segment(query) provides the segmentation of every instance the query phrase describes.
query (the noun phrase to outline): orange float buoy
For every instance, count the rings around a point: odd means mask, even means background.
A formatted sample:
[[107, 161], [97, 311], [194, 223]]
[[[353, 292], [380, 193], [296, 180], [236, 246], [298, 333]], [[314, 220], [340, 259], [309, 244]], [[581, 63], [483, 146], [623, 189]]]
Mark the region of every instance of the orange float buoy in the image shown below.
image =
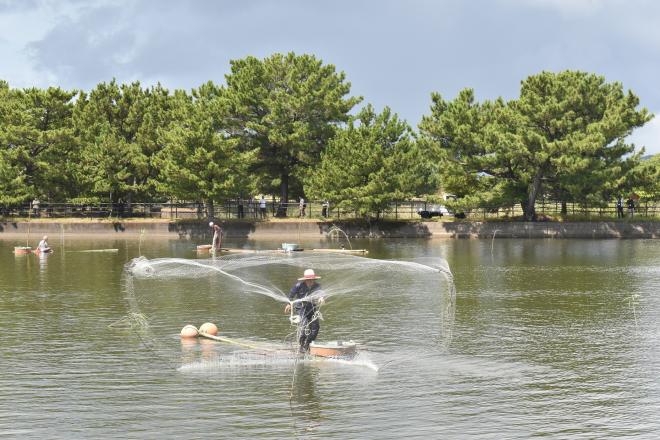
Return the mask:
[[182, 338], [193, 338], [198, 336], [198, 331], [196, 327], [190, 324], [183, 327], [180, 334]]
[[197, 345], [198, 344], [198, 340], [197, 338], [187, 337], [181, 337], [180, 341], [181, 343], [182, 349], [186, 350], [190, 350], [194, 349]]
[[216, 325], [212, 323], [207, 322], [207, 323], [202, 324], [199, 329], [199, 331], [213, 336], [217, 336], [218, 332], [218, 329]]

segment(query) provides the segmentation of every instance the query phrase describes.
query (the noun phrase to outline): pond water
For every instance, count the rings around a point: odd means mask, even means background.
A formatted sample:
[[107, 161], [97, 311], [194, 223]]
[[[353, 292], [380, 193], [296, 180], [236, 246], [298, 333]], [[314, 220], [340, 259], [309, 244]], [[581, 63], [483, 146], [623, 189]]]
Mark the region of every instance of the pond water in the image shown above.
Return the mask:
[[[25, 244], [5, 238], [0, 243], [0, 437], [29, 438], [448, 438], [658, 438], [660, 434], [660, 335], [660, 242], [651, 240], [352, 240], [352, 247], [369, 249], [368, 257], [316, 256], [302, 252], [288, 260], [250, 261], [250, 255], [237, 257], [232, 266], [196, 253], [190, 240], [53, 238], [54, 254], [13, 256], [13, 245]], [[351, 362], [308, 360], [288, 356], [293, 331], [279, 296], [288, 290], [307, 265], [315, 265], [327, 294], [319, 340], [353, 339], [360, 345], [358, 358]], [[197, 325], [207, 321], [218, 323], [221, 335], [254, 345], [258, 349], [204, 340], [181, 343], [178, 333], [185, 323]], [[142, 254], [159, 275], [159, 261], [174, 270], [165, 276], [134, 276], [124, 270], [125, 265]], [[270, 250], [290, 238], [277, 241], [228, 241], [227, 245]], [[444, 274], [438, 271], [444, 260], [452, 272], [456, 290], [455, 298]], [[216, 269], [220, 268], [274, 295], [261, 294]], [[302, 241], [304, 248], [338, 247], [333, 241]], [[416, 262], [410, 266], [380, 262], [375, 259]], [[113, 249], [117, 252], [80, 252], [93, 249]]]

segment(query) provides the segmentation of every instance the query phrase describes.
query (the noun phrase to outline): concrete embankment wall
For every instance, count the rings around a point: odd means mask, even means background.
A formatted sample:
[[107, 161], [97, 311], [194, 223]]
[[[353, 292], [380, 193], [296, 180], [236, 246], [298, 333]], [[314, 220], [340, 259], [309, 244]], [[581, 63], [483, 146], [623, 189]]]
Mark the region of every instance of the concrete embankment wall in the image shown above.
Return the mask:
[[[336, 225], [350, 237], [394, 238], [403, 237], [451, 238], [534, 238], [660, 238], [660, 222], [542, 222], [536, 223], [514, 222], [382, 222], [369, 224], [365, 223], [343, 222], [330, 223], [322, 222], [267, 222], [233, 221], [222, 223], [226, 238], [240, 237], [257, 239], [261, 238], [292, 237], [320, 238], [326, 236]], [[27, 234], [29, 229], [30, 234], [75, 235], [103, 234], [113, 236], [138, 235], [142, 233], [146, 236], [164, 236], [186, 238], [199, 238], [211, 236], [208, 224], [204, 221], [198, 222], [77, 222], [15, 222], [0, 223], [0, 237]]]

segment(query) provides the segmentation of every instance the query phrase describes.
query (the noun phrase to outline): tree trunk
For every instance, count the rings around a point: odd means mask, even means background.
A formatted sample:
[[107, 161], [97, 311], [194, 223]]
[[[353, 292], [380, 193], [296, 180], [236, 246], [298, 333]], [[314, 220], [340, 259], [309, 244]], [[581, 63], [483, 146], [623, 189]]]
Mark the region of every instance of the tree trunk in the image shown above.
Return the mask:
[[281, 176], [280, 193], [280, 206], [278, 207], [278, 211], [276, 215], [278, 217], [286, 217], [287, 215], [288, 192], [289, 180], [289, 175], [283, 172]]
[[127, 193], [127, 215], [128, 217], [132, 217], [132, 203], [133, 195], [132, 191], [129, 191], [128, 195]]
[[132, 189], [128, 191], [127, 200], [127, 212], [129, 217], [132, 217], [132, 207], [133, 193], [136, 186], [136, 179], [134, 175], [133, 178]]
[[567, 214], [567, 203], [566, 201], [562, 201], [561, 204], [561, 215], [566, 216]]
[[533, 180], [529, 187], [527, 200], [522, 203], [525, 221], [536, 221], [537, 217], [535, 209], [535, 204], [537, 196], [541, 186], [541, 172], [539, 171], [535, 175]]
[[213, 199], [208, 199], [207, 202], [207, 216], [209, 221], [213, 220], [214, 216], [214, 203]]

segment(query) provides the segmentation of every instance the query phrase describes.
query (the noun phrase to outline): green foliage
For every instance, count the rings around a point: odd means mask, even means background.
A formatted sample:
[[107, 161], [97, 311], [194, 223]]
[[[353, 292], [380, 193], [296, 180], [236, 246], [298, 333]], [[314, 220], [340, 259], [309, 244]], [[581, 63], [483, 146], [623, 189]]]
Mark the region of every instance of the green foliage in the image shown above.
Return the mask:
[[630, 186], [632, 191], [633, 192], [640, 196], [641, 200], [649, 201], [656, 201], [660, 200], [660, 154], [656, 154], [648, 159], [640, 162], [633, 172], [634, 176], [633, 180], [634, 184]]
[[70, 163], [78, 156], [77, 143], [71, 123], [71, 117], [75, 93], [52, 87], [44, 90], [33, 88], [21, 90], [9, 88], [7, 82], [0, 82], [0, 203], [11, 204], [23, 202], [33, 197], [42, 197], [48, 199], [62, 198], [73, 191], [73, 186], [69, 178]]
[[290, 53], [259, 59], [252, 57], [232, 61], [225, 87], [208, 82], [189, 94], [183, 91], [170, 92], [159, 85], [145, 89], [139, 84], [100, 83], [88, 94], [54, 88], [13, 89], [0, 80], [0, 205], [24, 203], [36, 197], [44, 201], [126, 201], [151, 201], [162, 197], [212, 202], [256, 192], [277, 193], [286, 201], [290, 194], [328, 200], [335, 206], [377, 216], [393, 201], [436, 192], [441, 178], [444, 191], [458, 196], [456, 202], [447, 202], [454, 210], [522, 205], [526, 219], [535, 219], [534, 203], [540, 196], [591, 207], [634, 192], [644, 200], [660, 200], [660, 160], [657, 156], [642, 162], [634, 146], [625, 142], [626, 137], [652, 117], [645, 109], [639, 109], [639, 99], [617, 83], [608, 83], [600, 76], [581, 72], [541, 73], [523, 80], [519, 99], [477, 102], [472, 90], [464, 90], [451, 102], [434, 93], [431, 114], [422, 119], [419, 137], [387, 107], [378, 115], [369, 105], [353, 118], [348, 114], [362, 98], [350, 96], [350, 84], [343, 73], [313, 56]]
[[275, 193], [279, 189], [282, 200], [288, 200], [290, 187], [294, 192], [301, 192], [301, 181], [319, 159], [321, 153], [334, 134], [337, 125], [348, 120], [348, 112], [362, 99], [357, 97], [346, 97], [350, 91], [350, 83], [345, 81], [345, 73], [337, 73], [333, 65], [326, 65], [311, 55], [290, 54], [275, 54], [263, 60], [252, 57], [231, 61], [231, 73], [226, 76], [227, 85], [228, 123], [232, 136], [240, 140], [241, 147], [246, 151], [257, 150], [258, 156], [254, 169], [258, 182], [258, 187], [262, 192]]
[[114, 80], [109, 83], [100, 83], [88, 96], [84, 95], [77, 101], [74, 117], [74, 124], [84, 146], [77, 176], [81, 186], [95, 195], [106, 195], [111, 201], [122, 200], [130, 202], [134, 197], [145, 199], [153, 197], [159, 171], [153, 164], [153, 157], [163, 147], [158, 142], [158, 130], [167, 127], [170, 121], [170, 94], [159, 85], [149, 89], [142, 89], [139, 82], [119, 85]]
[[634, 153], [634, 146], [625, 143], [625, 137], [652, 118], [646, 109], [637, 110], [639, 99], [632, 92], [625, 93], [620, 83], [606, 83], [603, 77], [582, 72], [566, 71], [559, 73], [544, 72], [528, 78], [522, 83], [520, 98], [509, 102], [498, 100], [475, 104], [473, 91], [465, 89], [453, 102], [446, 102], [437, 94], [433, 95], [432, 114], [422, 119], [420, 131], [435, 144], [435, 156], [442, 166], [445, 190], [462, 197], [464, 208], [479, 206], [504, 206], [520, 202], [527, 220], [535, 219], [534, 203], [543, 194], [589, 203], [610, 198], [628, 182], [640, 156]]
[[257, 156], [254, 151], [238, 151], [238, 139], [231, 138], [222, 125], [226, 112], [226, 102], [223, 98], [224, 90], [210, 82], [193, 91], [192, 97], [180, 91], [175, 93], [173, 117], [175, 121], [168, 129], [163, 131], [159, 141], [166, 146], [158, 154], [155, 161], [160, 170], [158, 189], [170, 197], [186, 200], [221, 200], [237, 196], [243, 191], [251, 194], [254, 188], [254, 181], [247, 172]]
[[314, 198], [329, 200], [333, 206], [356, 211], [364, 215], [373, 213], [377, 215], [389, 206], [390, 201], [407, 199], [427, 189], [429, 172], [426, 166], [427, 162], [416, 145], [411, 128], [387, 108], [377, 115], [369, 104], [343, 129], [338, 130], [325, 152], [321, 154], [321, 161], [318, 167], [309, 173], [305, 181], [305, 193]]

